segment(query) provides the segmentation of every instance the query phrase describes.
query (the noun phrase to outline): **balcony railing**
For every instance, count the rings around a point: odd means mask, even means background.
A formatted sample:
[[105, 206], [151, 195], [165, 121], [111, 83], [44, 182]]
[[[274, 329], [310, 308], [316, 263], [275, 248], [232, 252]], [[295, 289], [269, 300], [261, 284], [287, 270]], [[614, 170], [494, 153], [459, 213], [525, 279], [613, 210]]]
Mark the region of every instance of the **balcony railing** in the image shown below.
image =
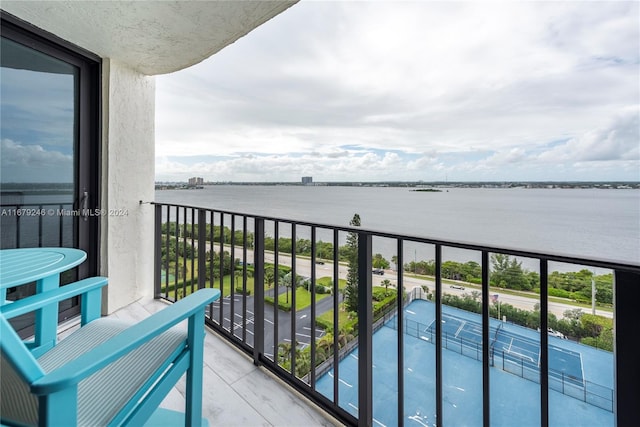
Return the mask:
[[68, 247], [74, 245], [73, 224], [74, 211], [73, 203], [1, 203], [0, 207], [2, 224], [1, 235], [2, 249], [26, 247], [59, 246]]
[[[450, 410], [444, 406], [448, 378], [443, 368], [452, 351], [473, 358], [480, 372], [478, 424], [491, 425], [493, 376], [497, 369], [539, 383], [538, 416], [540, 426], [555, 424], [550, 418], [550, 391], [556, 391], [612, 412], [612, 424], [627, 425], [635, 416], [638, 376], [635, 357], [634, 303], [640, 301], [640, 265], [447, 241], [361, 229], [320, 224], [188, 206], [155, 203], [155, 296], [172, 302], [202, 287], [221, 288], [224, 297], [209, 307], [206, 322], [222, 336], [251, 356], [255, 364], [265, 367], [347, 425], [383, 424], [374, 417], [374, 405], [380, 405], [380, 399], [374, 399], [374, 332], [386, 326], [394, 329], [393, 345], [375, 351], [393, 354], [393, 390], [386, 390], [385, 406], [394, 405], [393, 423], [402, 426], [407, 419], [418, 420], [407, 412], [406, 399], [420, 390], [408, 391], [406, 339], [427, 341], [435, 362], [427, 368], [434, 397], [429, 424], [446, 425]], [[614, 279], [614, 353], [611, 385], [593, 383], [550, 366], [550, 352], [558, 351], [547, 334], [528, 329], [524, 334], [534, 333], [538, 360], [517, 353], [509, 347], [495, 348], [500, 329], [513, 328], [495, 315], [495, 289], [490, 288], [491, 254], [501, 254], [523, 260], [537, 267], [539, 295], [536, 308], [539, 331], [547, 331], [550, 317], [549, 276], [553, 268], [567, 265], [612, 271]], [[477, 332], [470, 340], [446, 330], [450, 307], [444, 301], [443, 265], [448, 257], [462, 254], [478, 261], [482, 275], [473, 299], [479, 299], [479, 313], [462, 312], [468, 320], [459, 320]], [[431, 252], [436, 270], [431, 278], [413, 275], [402, 267], [412, 254], [414, 262], [417, 252]], [[407, 305], [413, 300], [427, 300], [433, 310], [433, 321], [427, 326], [406, 317]], [[374, 253], [386, 252], [398, 267], [395, 275], [380, 276], [372, 274]], [[343, 287], [346, 279], [357, 283], [357, 318], [344, 311]], [[357, 373], [343, 372], [341, 361], [357, 358]], [[357, 391], [357, 399], [347, 399], [345, 386]], [[349, 243], [356, 241], [355, 249], [348, 253]], [[342, 380], [348, 373], [355, 384]]]

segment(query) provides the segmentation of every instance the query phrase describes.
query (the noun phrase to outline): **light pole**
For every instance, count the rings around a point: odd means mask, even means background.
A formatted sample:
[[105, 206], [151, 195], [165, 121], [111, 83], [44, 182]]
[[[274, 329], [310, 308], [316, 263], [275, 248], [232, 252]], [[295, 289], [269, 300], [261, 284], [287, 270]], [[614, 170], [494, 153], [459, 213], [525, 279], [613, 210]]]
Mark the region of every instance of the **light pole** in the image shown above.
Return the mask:
[[501, 320], [500, 313], [500, 308], [501, 302], [499, 299], [499, 294], [493, 294], [491, 297], [492, 302], [495, 304], [497, 304], [497, 319], [500, 320]]
[[417, 260], [416, 262], [417, 257], [416, 254], [417, 250], [415, 248], [414, 250], [414, 275], [416, 274], [416, 270], [417, 266], [416, 264]]
[[596, 313], [596, 290], [594, 276], [595, 278], [595, 272], [593, 272], [592, 279], [591, 278], [592, 290], [592, 314], [595, 315]]

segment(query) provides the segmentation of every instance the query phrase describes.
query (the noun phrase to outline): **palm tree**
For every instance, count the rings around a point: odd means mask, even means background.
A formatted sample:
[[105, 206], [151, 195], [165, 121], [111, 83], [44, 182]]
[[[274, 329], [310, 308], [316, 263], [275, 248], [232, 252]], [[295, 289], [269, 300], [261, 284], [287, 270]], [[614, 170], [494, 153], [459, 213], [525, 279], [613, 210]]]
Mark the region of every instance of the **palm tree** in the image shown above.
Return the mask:
[[286, 289], [286, 302], [288, 305], [289, 301], [289, 289], [292, 288], [292, 276], [290, 272], [283, 276], [282, 279], [282, 283], [285, 285]]
[[266, 282], [268, 287], [271, 288], [275, 282], [275, 274], [274, 267], [272, 266], [266, 266], [264, 272], [264, 278]]
[[278, 354], [277, 352], [278, 363], [282, 365], [286, 363], [291, 361], [292, 343], [290, 342], [282, 342], [278, 344]]
[[338, 344], [340, 349], [345, 347], [348, 342], [349, 342], [354, 339], [354, 335], [341, 331], [338, 338]]
[[295, 369], [297, 378], [302, 378], [310, 372], [311, 368], [311, 357], [309, 352], [305, 351], [297, 351], [296, 354], [296, 364]]
[[287, 289], [286, 300], [287, 305], [289, 302], [289, 289], [291, 288], [296, 289], [303, 284], [303, 277], [299, 275], [296, 274], [295, 281], [292, 277], [291, 271], [282, 277], [282, 282], [286, 287]]
[[322, 362], [329, 358], [333, 352], [333, 333], [328, 333], [316, 342], [317, 361]]

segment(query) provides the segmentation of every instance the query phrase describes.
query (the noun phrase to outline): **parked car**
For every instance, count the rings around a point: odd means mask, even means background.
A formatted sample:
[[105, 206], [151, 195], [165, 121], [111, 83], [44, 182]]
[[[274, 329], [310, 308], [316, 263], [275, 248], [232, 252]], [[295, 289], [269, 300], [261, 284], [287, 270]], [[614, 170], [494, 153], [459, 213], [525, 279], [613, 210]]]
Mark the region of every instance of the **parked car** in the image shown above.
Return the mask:
[[461, 285], [450, 285], [450, 288], [462, 290], [465, 290], [465, 287]]
[[548, 328], [548, 335], [564, 339], [566, 339], [565, 335], [562, 333], [558, 331], [553, 330], [552, 328]]
[[373, 274], [382, 275], [384, 275], [384, 270], [382, 269], [375, 269], [371, 272], [373, 272]]

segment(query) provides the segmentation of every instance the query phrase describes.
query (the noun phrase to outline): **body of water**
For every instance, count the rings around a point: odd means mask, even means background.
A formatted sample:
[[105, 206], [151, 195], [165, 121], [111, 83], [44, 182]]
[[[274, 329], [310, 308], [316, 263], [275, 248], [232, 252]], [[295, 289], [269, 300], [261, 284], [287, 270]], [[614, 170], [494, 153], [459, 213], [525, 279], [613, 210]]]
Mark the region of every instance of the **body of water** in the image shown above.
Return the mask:
[[[362, 228], [423, 237], [582, 257], [622, 261], [636, 264], [640, 262], [640, 190], [565, 189], [525, 189], [451, 188], [438, 192], [417, 192], [407, 188], [387, 187], [283, 186], [217, 185], [195, 190], [156, 190], [156, 201], [217, 209], [261, 216], [268, 216], [330, 225], [347, 226], [355, 213], [360, 215]], [[405, 261], [416, 259], [432, 259], [433, 255], [416, 250], [405, 251]], [[445, 248], [444, 257], [457, 260], [464, 258], [458, 251]], [[380, 252], [387, 257], [392, 249], [381, 244]], [[479, 262], [479, 254], [474, 254], [471, 259]]]

